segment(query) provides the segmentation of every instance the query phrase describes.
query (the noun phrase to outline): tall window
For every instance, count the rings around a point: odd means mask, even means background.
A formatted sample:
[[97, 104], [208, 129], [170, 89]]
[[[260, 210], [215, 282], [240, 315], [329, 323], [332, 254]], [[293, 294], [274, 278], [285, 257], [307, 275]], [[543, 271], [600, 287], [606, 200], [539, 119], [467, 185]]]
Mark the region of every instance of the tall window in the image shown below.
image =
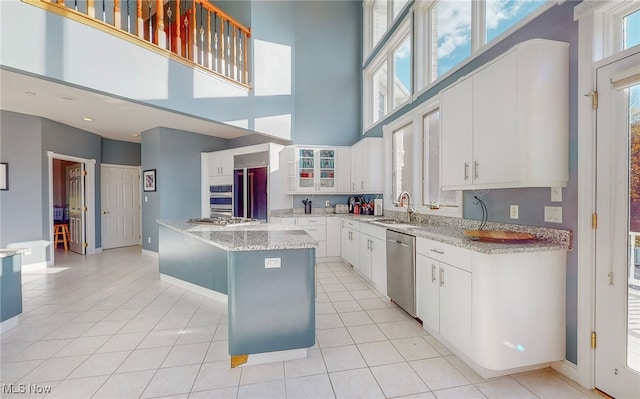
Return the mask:
[[373, 48], [379, 41], [387, 30], [388, 18], [388, 6], [386, 0], [374, 0], [372, 9], [373, 11], [372, 38], [373, 36], [372, 44]]
[[407, 6], [410, 0], [363, 0], [364, 13], [363, 30], [363, 47], [365, 58], [373, 50], [387, 32], [389, 28]]
[[439, 155], [440, 147], [440, 117], [439, 110], [435, 110], [423, 116], [423, 161], [424, 165], [423, 172], [425, 177], [423, 180], [423, 205], [430, 208], [447, 207], [459, 207], [459, 202], [458, 198], [459, 193], [455, 191], [442, 191], [440, 188], [440, 159]]
[[402, 191], [407, 191], [413, 194], [413, 174], [412, 170], [413, 162], [413, 124], [411, 123], [394, 131], [392, 135], [392, 201], [396, 201]]
[[436, 4], [432, 10], [431, 25], [431, 37], [434, 38], [432, 46], [432, 57], [433, 63], [430, 81], [433, 81], [466, 58], [471, 54], [471, 28], [472, 6], [470, 0], [463, 1], [442, 1]]
[[410, 101], [412, 94], [412, 83], [413, 65], [411, 32], [409, 23], [405, 23], [386, 44], [373, 61], [368, 66], [364, 73], [364, 103], [368, 105], [363, 112], [365, 129], [374, 124], [396, 109]]
[[394, 67], [393, 92], [393, 108], [396, 108], [408, 101], [411, 95], [411, 73], [412, 69], [411, 66], [412, 62], [411, 51], [411, 40], [410, 36], [407, 36], [400, 46], [394, 51], [393, 58]]

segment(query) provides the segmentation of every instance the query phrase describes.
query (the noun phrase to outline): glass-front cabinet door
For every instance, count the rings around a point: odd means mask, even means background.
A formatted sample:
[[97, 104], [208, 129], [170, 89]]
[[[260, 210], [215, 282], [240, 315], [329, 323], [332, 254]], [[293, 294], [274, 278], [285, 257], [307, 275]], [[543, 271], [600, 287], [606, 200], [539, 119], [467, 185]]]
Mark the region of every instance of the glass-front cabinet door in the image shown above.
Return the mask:
[[303, 148], [299, 147], [296, 152], [297, 158], [296, 162], [297, 166], [297, 192], [331, 192], [336, 190], [336, 150], [333, 148]]

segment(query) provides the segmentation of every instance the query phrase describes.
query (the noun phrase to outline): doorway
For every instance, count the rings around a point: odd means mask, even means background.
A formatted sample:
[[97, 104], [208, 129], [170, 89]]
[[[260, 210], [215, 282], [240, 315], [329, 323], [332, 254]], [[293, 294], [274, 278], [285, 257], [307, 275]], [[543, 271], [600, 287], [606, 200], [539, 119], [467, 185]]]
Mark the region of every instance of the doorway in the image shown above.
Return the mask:
[[[57, 216], [54, 206], [59, 199], [54, 197], [57, 188], [65, 191], [65, 202], [69, 202], [68, 214], [63, 216], [68, 218], [69, 228], [70, 249], [80, 255], [96, 253], [95, 237], [95, 160], [59, 154], [50, 151], [47, 152], [48, 160], [49, 190], [48, 194], [49, 222], [49, 240], [52, 244], [49, 248], [49, 265], [55, 264], [54, 232], [54, 225]], [[60, 173], [64, 173], [65, 188], [57, 187], [55, 181]], [[61, 172], [54, 168], [54, 161], [65, 162]]]
[[596, 206], [598, 217], [598, 226], [596, 232], [595, 309], [595, 330], [597, 334], [597, 342], [595, 350], [595, 388], [617, 398], [640, 398], [640, 67], [640, 51], [596, 69], [597, 87], [599, 101], [596, 119]]

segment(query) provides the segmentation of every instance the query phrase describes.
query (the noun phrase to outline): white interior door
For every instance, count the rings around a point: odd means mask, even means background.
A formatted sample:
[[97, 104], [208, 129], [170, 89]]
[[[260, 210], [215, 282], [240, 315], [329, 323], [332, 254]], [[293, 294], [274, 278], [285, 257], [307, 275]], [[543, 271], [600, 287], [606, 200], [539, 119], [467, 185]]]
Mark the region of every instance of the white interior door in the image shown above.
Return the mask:
[[597, 69], [597, 86], [599, 97], [597, 116], [597, 202], [598, 224], [596, 232], [595, 319], [597, 338], [595, 353], [595, 387], [616, 398], [640, 398], [640, 259], [636, 259], [636, 248], [640, 247], [640, 68], [640, 52]]
[[140, 213], [139, 168], [123, 166], [101, 165], [101, 172], [102, 243], [103, 249], [137, 245], [140, 243]]
[[78, 163], [73, 165], [66, 167], [66, 174], [68, 186], [69, 210], [69, 215], [70, 249], [74, 252], [84, 255], [86, 250], [85, 243], [85, 216], [86, 212], [85, 208], [84, 171], [84, 163]]

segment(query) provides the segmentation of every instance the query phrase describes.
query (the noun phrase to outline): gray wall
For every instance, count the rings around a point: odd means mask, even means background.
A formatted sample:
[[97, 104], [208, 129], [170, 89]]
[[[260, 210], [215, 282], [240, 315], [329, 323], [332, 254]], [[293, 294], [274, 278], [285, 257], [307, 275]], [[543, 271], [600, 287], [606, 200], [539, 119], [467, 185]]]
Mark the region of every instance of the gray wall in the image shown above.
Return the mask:
[[137, 166], [141, 166], [141, 143], [136, 143], [102, 138], [101, 143], [101, 151], [102, 163], [109, 164]]
[[[533, 38], [542, 38], [561, 41], [570, 43], [569, 52], [570, 61], [569, 90], [569, 182], [567, 187], [563, 189], [563, 203], [550, 203], [550, 188], [503, 189], [490, 191], [482, 197], [488, 209], [489, 221], [568, 229], [577, 232], [577, 198], [578, 194], [577, 173], [577, 144], [578, 140], [577, 123], [577, 75], [578, 27], [573, 18], [573, 9], [577, 2], [568, 2], [552, 8], [506, 38], [502, 41], [420, 96], [417, 101], [404, 107], [366, 132], [366, 136], [381, 137], [383, 126], [439, 93], [442, 89], [521, 42]], [[577, 365], [577, 247], [567, 254], [566, 339], [566, 359]], [[481, 220], [481, 209], [479, 205], [474, 204], [474, 192], [469, 191], [464, 193], [464, 218]], [[544, 222], [544, 205], [563, 206], [563, 224]], [[509, 208], [511, 204], [519, 205], [519, 220], [509, 219]]]
[[58, 154], [96, 160], [95, 173], [95, 209], [89, 209], [89, 212], [93, 211], [95, 215], [95, 226], [96, 248], [101, 247], [101, 191], [100, 174], [101, 152], [101, 137], [95, 134], [43, 118], [42, 123], [42, 161], [43, 165], [42, 172], [42, 193], [43, 203], [48, 205], [43, 208], [42, 221], [43, 231], [49, 232], [49, 214], [48, 210], [49, 206], [48, 202], [49, 192], [48, 179], [49, 173], [47, 152], [52, 151]]
[[42, 162], [41, 150], [42, 146], [42, 118], [4, 111], [0, 111], [0, 161], [9, 163], [9, 191], [0, 191], [0, 247], [6, 247], [8, 243], [45, 239], [49, 238], [48, 232], [43, 233], [42, 216], [44, 206], [42, 193], [43, 187], [42, 175], [44, 168]]
[[201, 171], [201, 152], [209, 152], [227, 148], [227, 140], [163, 127], [158, 127], [142, 133], [142, 170], [156, 169], [156, 192], [142, 192], [142, 222], [143, 248], [154, 252], [158, 252], [158, 226], [156, 221], [160, 219], [184, 219], [200, 217], [201, 207], [200, 193]]

